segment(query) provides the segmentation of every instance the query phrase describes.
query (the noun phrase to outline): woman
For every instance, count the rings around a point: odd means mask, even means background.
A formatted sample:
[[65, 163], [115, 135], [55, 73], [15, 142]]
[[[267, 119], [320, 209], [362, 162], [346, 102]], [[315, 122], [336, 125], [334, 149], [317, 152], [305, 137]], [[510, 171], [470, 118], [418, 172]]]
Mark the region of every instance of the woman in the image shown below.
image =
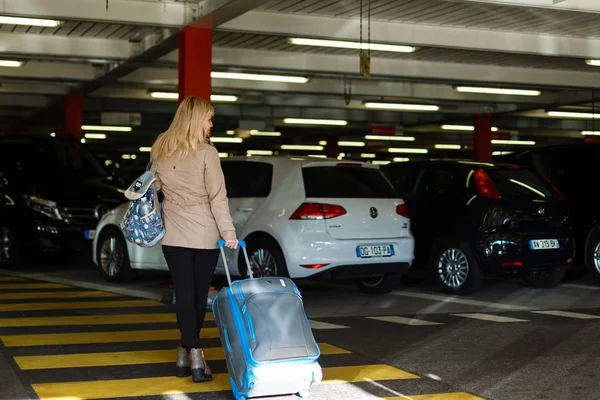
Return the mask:
[[162, 242], [162, 248], [175, 287], [177, 319], [182, 341], [177, 349], [177, 377], [185, 377], [191, 374], [194, 382], [208, 381], [212, 379], [212, 373], [205, 360], [200, 341], [200, 333], [205, 317], [208, 293], [219, 255], [217, 242], [221, 238], [226, 240], [226, 247], [237, 249], [238, 243], [228, 205], [224, 177], [216, 148], [211, 144], [210, 137], [214, 110], [210, 103], [199, 97], [186, 97], [180, 105], [168, 130], [158, 137], [151, 149], [152, 170], [156, 172], [158, 190], [162, 190], [164, 196], [162, 212], [166, 232]]

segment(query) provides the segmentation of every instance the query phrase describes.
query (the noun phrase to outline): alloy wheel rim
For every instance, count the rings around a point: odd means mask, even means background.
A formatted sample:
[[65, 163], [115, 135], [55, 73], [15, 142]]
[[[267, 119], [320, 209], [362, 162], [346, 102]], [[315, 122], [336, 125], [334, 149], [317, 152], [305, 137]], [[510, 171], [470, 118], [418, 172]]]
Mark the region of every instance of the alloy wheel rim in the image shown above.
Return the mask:
[[106, 275], [113, 277], [117, 275], [121, 269], [124, 258], [124, 254], [121, 245], [116, 237], [111, 237], [103, 242], [100, 252], [100, 263], [102, 268]]
[[10, 261], [11, 255], [11, 249], [13, 242], [11, 233], [7, 226], [0, 226], [0, 265], [6, 264]]
[[466, 282], [469, 272], [469, 263], [465, 254], [459, 249], [452, 248], [444, 251], [440, 256], [438, 260], [438, 273], [442, 281], [446, 286], [454, 288], [460, 287]]
[[258, 249], [253, 251], [249, 258], [254, 277], [277, 276], [278, 272], [278, 268], [277, 263], [274, 256], [269, 250], [263, 249]]
[[594, 266], [597, 272], [600, 273], [600, 242], [598, 242], [594, 250], [593, 258]]

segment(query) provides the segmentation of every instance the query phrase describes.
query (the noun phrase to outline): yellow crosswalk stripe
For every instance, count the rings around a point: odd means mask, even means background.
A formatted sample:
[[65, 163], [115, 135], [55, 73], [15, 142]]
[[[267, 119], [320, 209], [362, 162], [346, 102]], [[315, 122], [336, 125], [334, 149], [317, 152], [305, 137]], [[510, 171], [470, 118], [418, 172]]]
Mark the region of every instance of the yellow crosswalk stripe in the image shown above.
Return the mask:
[[[6, 347], [38, 346], [49, 345], [64, 345], [87, 344], [110, 343], [140, 342], [155, 341], [176, 340], [180, 339], [180, 334], [179, 330], [173, 329], [171, 330], [155, 330], [133, 331], [99, 332], [86, 333], [82, 332], [78, 333], [44, 334], [20, 335], [1, 335], [0, 339]], [[203, 328], [201, 331], [201, 337], [206, 339], [219, 338], [218, 328]]]
[[[78, 316], [39, 317], [22, 318], [0, 318], [0, 328], [13, 327], [53, 326], [97, 325], [133, 324], [140, 323], [156, 323], [177, 322], [175, 313], [159, 313], [157, 314], [128, 314], [106, 315]], [[213, 313], [206, 313], [205, 320], [210, 321], [214, 320]]]
[[[191, 379], [183, 379], [171, 377], [94, 381], [36, 384], [32, 385], [40, 400], [77, 399], [101, 399], [121, 397], [152, 396], [181, 393], [202, 393], [218, 391], [227, 391], [231, 390], [228, 373], [213, 374], [213, 380], [201, 384], [193, 383]], [[345, 382], [358, 382], [368, 380], [374, 381], [408, 379], [414, 379], [419, 377], [417, 376], [385, 364], [323, 368], [324, 378], [322, 384]]]
[[[28, 356], [14, 357], [21, 370], [55, 369], [66, 368], [97, 367], [150, 364], [176, 362], [176, 350], [168, 350], [158, 350], [136, 351], [74, 354], [56, 355]], [[345, 354], [350, 354], [349, 351], [327, 343], [319, 343], [320, 350], [322, 355]], [[224, 360], [224, 353], [222, 347], [211, 347], [203, 349], [206, 360]]]
[[398, 397], [391, 397], [380, 399], [383, 400], [483, 400], [485, 399], [463, 392], [455, 392], [453, 393], [425, 394], [423, 395], [409, 395]]
[[24, 278], [8, 276], [0, 276], [0, 281], [22, 281], [26, 280]]
[[6, 304], [0, 303], [0, 312], [19, 311], [30, 311], [53, 310], [86, 309], [120, 308], [133, 307], [147, 307], [164, 306], [164, 304], [160, 302], [151, 300], [124, 300], [122, 301], [107, 301], [103, 302], [99, 301], [87, 302], [65, 302], [30, 303]]
[[119, 297], [119, 294], [99, 291], [55, 291], [45, 292], [16, 292], [0, 293], [0, 300], [36, 299], [57, 299], [80, 298], [114, 297]]
[[11, 283], [1, 284], [0, 282], [0, 289], [8, 290], [13, 289], [49, 289], [70, 288], [71, 286], [61, 284], [51, 283]]

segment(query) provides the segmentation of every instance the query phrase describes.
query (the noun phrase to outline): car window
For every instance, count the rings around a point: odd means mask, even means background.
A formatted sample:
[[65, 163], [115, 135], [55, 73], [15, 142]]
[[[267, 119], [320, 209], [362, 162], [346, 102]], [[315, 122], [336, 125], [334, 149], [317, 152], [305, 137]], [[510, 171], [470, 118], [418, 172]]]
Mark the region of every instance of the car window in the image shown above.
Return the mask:
[[543, 178], [533, 171], [526, 169], [491, 169], [486, 171], [496, 186], [500, 195], [503, 197], [529, 199], [559, 199], [559, 195]]
[[227, 194], [229, 198], [238, 198], [255, 197], [262, 198], [266, 197], [270, 194], [271, 190], [273, 174], [273, 165], [269, 163], [245, 161], [225, 161], [221, 163], [226, 183]]
[[384, 174], [390, 181], [396, 190], [400, 195], [405, 194], [409, 194], [414, 192], [417, 180], [421, 171], [420, 165], [404, 163], [400, 163], [396, 164], [389, 164], [381, 169]]
[[435, 195], [459, 193], [461, 189], [465, 187], [464, 181], [461, 179], [457, 169], [450, 165], [445, 166], [430, 166], [426, 168], [419, 184], [418, 192], [421, 194]]
[[385, 177], [379, 169], [348, 166], [316, 166], [314, 167], [306, 167], [302, 169], [304, 185], [307, 197], [322, 198], [397, 198], [400, 196], [396, 192], [391, 184]]

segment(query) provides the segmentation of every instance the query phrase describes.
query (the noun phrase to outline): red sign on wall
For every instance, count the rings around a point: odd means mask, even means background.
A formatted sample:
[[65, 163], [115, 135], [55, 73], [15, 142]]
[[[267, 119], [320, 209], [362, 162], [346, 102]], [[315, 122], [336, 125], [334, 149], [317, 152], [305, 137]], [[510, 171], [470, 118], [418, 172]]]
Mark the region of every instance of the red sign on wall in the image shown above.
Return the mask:
[[491, 138], [494, 140], [510, 140], [510, 132], [506, 131], [498, 131], [496, 132], [492, 132], [491, 134]]
[[393, 125], [377, 125], [373, 124], [370, 128], [370, 134], [375, 135], [385, 135], [392, 136], [396, 134], [396, 127]]

